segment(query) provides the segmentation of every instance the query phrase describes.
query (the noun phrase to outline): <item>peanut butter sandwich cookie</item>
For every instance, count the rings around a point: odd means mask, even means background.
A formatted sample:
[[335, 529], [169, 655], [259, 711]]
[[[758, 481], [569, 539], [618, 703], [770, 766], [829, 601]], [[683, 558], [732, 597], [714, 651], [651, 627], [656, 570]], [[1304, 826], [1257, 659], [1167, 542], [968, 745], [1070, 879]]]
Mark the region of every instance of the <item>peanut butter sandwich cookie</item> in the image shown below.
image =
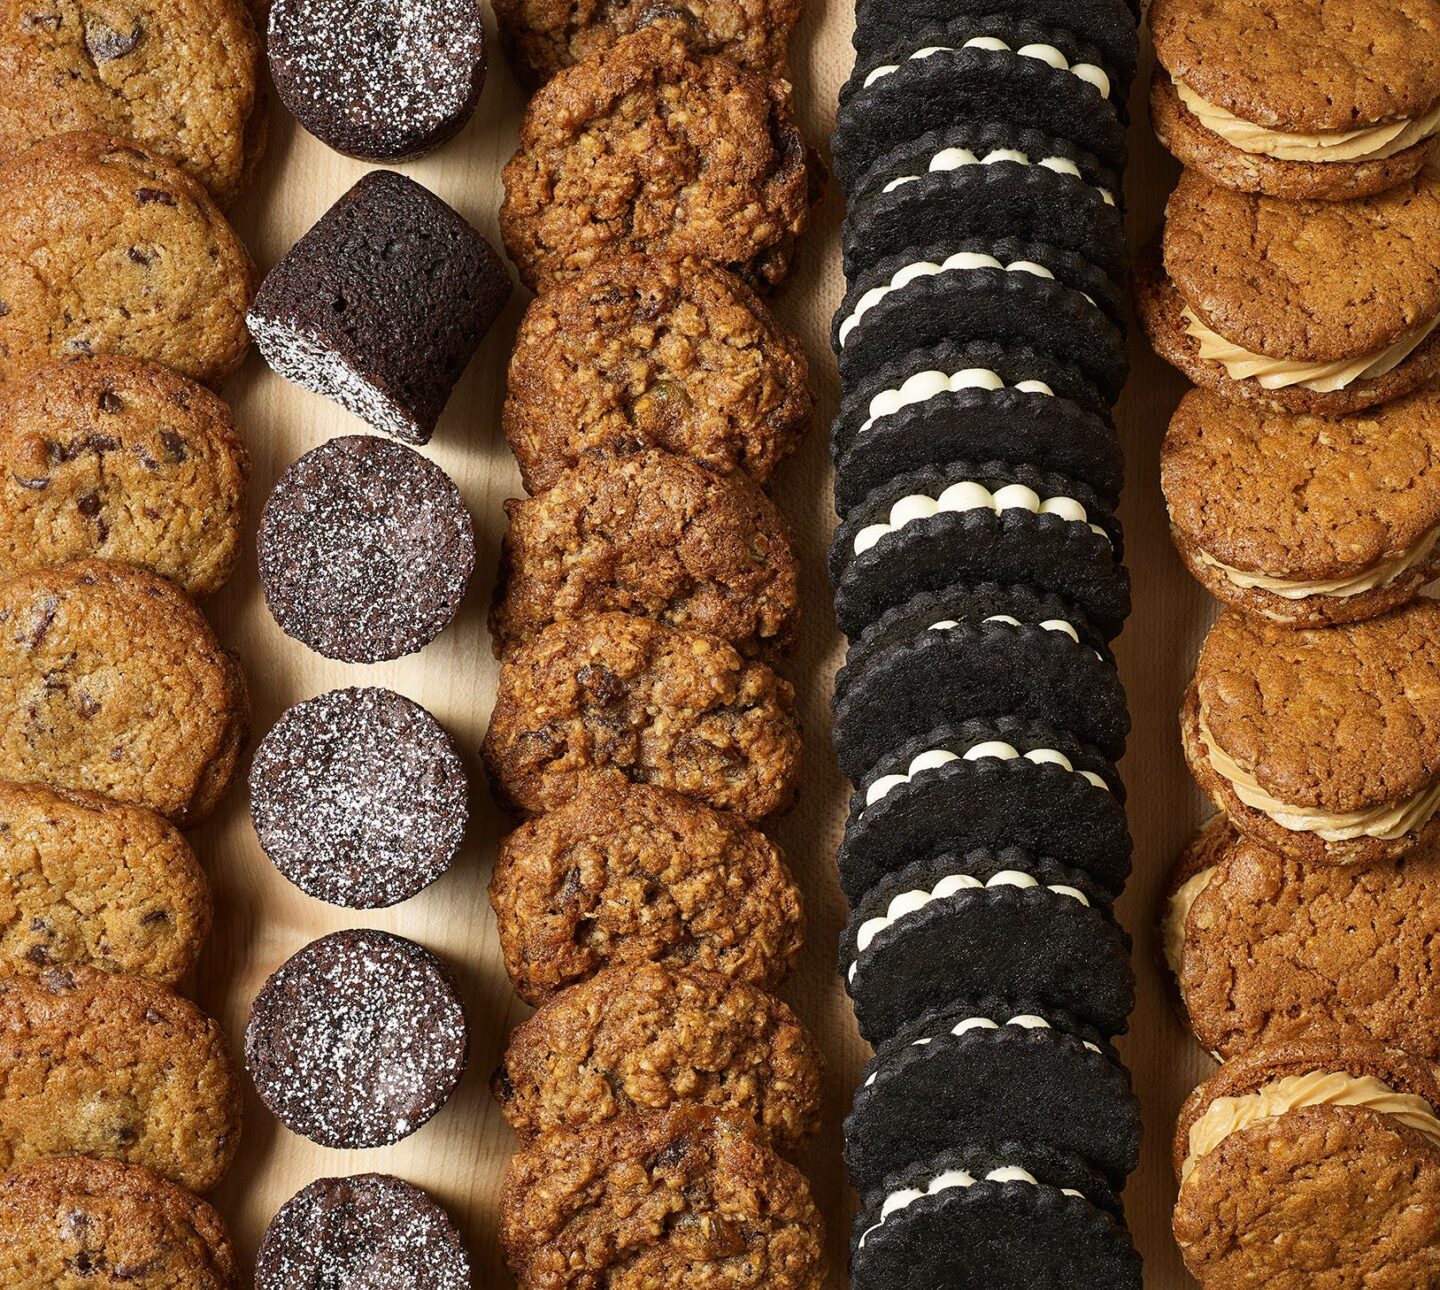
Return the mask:
[[677, 630], [649, 619], [608, 612], [586, 620], [555, 623], [515, 652], [502, 668], [495, 707], [482, 752], [494, 792], [502, 804], [531, 814], [563, 805], [596, 775], [670, 788], [713, 807], [733, 811], [752, 822], [789, 807], [797, 791], [801, 740], [792, 687], [766, 665], [748, 661], [719, 638]]
[[1413, 177], [1431, 153], [1440, 123], [1440, 15], [1430, 3], [1373, 4], [1363, 0], [1252, 0], [1216, 5], [1205, 0], [1156, 0], [1148, 14], [1157, 60], [1151, 91], [1151, 117], [1160, 141], [1186, 165], [1200, 169], [1217, 183], [1281, 197], [1343, 200], [1375, 193]]
[[664, 1110], [679, 1103], [702, 1105], [755, 1120], [779, 1152], [789, 1155], [820, 1127], [822, 1057], [816, 1043], [787, 1005], [756, 987], [715, 974], [677, 966], [653, 963], [609, 968], [587, 981], [557, 994], [512, 1033], [491, 1088], [508, 1121], [524, 1141], [549, 1131], [608, 1121], [632, 1112]]
[[1374, 617], [1412, 599], [1440, 570], [1440, 396], [1428, 389], [1366, 412], [1335, 420], [1273, 411], [1260, 404], [1226, 400], [1209, 390], [1191, 390], [1174, 413], [1161, 453], [1161, 475], [1175, 543], [1190, 572], [1219, 600], [1286, 625], [1314, 627]]
[[1225, 816], [1216, 816], [1179, 857], [1168, 883], [1162, 918], [1164, 948], [1190, 1023], [1202, 1045], [1221, 1058], [1233, 1057], [1259, 1044], [1323, 1033], [1348, 1041], [1371, 1040], [1403, 1049], [1432, 1062], [1440, 1061], [1440, 1006], [1432, 986], [1432, 945], [1440, 930], [1440, 853], [1427, 846], [1398, 860], [1351, 866], [1317, 865], [1288, 858], [1239, 835]]
[[695, 54], [680, 35], [665, 26], [642, 29], [552, 79], [531, 101], [520, 130], [520, 148], [504, 169], [505, 196], [499, 218], [505, 245], [525, 284], [542, 292], [617, 252], [688, 254], [730, 269], [761, 289], [776, 286], [789, 272], [795, 240], [807, 225], [812, 186], [809, 149], [791, 117], [789, 85], [757, 76], [722, 56]]
[[0, 163], [42, 138], [77, 130], [99, 130], [134, 142], [178, 165], [203, 184], [222, 207], [238, 198], [265, 145], [267, 123], [260, 71], [260, 42], [244, 0], [103, 0], [99, 3], [58, 0], [37, 6], [25, 0], [8, 0], [0, 9]]
[[237, 1290], [242, 1283], [236, 1255], [220, 1215], [210, 1205], [144, 1167], [80, 1156], [28, 1164], [0, 1177], [0, 1281], [19, 1290], [92, 1290], [96, 1285], [123, 1285], [133, 1290]]
[[795, 642], [798, 614], [798, 564], [784, 518], [760, 488], [743, 475], [725, 476], [701, 463], [655, 449], [634, 457], [589, 459], [561, 475], [551, 487], [529, 499], [506, 502], [508, 524], [489, 624], [494, 651], [501, 659], [552, 622], [613, 610], [639, 615], [723, 639], [748, 656], [785, 653]]
[[40, 366], [0, 389], [0, 577], [7, 578], [25, 570], [93, 556], [148, 567], [200, 598], [224, 586], [239, 561], [250, 467], [249, 452], [237, 434], [228, 406], [210, 391], [157, 364], [114, 356]]
[[208, 881], [183, 836], [164, 819], [144, 809], [112, 802], [95, 795], [0, 781], [0, 975], [37, 974], [56, 966], [88, 966], [110, 972], [143, 975], [175, 985], [193, 966], [212, 923], [212, 905]]
[[1392, 400], [1428, 382], [1440, 366], [1440, 165], [1429, 161], [1414, 177], [1380, 194], [1345, 202], [1293, 201], [1222, 188], [1195, 171], [1185, 171], [1169, 201], [1160, 254], [1143, 255], [1136, 271], [1136, 308], [1155, 351], [1196, 383], [1230, 398], [1257, 399], [1288, 410], [1338, 416]]
[[777, 324], [763, 301], [733, 274], [696, 260], [655, 254], [610, 256], [532, 302], [522, 319], [510, 361], [502, 425], [528, 491], [546, 489], [583, 455], [600, 450], [623, 452], [655, 447], [694, 458], [723, 471], [743, 470], [761, 486], [795, 449], [810, 420], [813, 404], [807, 359], [797, 339]]
[[563, 987], [587, 979], [609, 965], [655, 962], [687, 965], [773, 991], [792, 970], [803, 942], [804, 914], [800, 892], [776, 845], [732, 813], [713, 810], [667, 789], [600, 777], [587, 782], [569, 802], [521, 826], [501, 841], [489, 889], [506, 967], [518, 995], [536, 1006]]
[[1180, 1114], [1174, 1142], [1174, 1164], [1181, 1183], [1172, 1226], [1188, 1269], [1206, 1290], [1234, 1290], [1262, 1285], [1280, 1290], [1358, 1290], [1362, 1287], [1422, 1287], [1440, 1284], [1440, 1087], [1431, 1066], [1394, 1048], [1324, 1042], [1265, 1045], [1231, 1061], [1190, 1096]]
[[680, 1106], [667, 1111], [631, 1116], [592, 1127], [548, 1133], [514, 1157], [507, 1168], [500, 1203], [500, 1237], [507, 1265], [520, 1290], [586, 1290], [598, 1286], [641, 1285], [659, 1290], [687, 1290], [699, 1284], [721, 1290], [820, 1290], [825, 1278], [824, 1225], [803, 1175], [769, 1146], [752, 1122], [700, 1107]]
[[250, 344], [244, 317], [255, 290], [256, 272], [250, 257], [203, 187], [190, 175], [145, 149], [95, 132], [78, 132], [44, 140], [0, 168], [0, 385], [50, 359], [116, 353], [161, 363], [200, 383], [215, 386], [239, 364]]
[[139, 1164], [192, 1191], [207, 1191], [223, 1177], [239, 1145], [241, 1098], [239, 1078], [218, 1023], [158, 982], [86, 968], [51, 967], [37, 977], [0, 978], [0, 1031], [7, 1059], [0, 1085], [0, 1172], [49, 1156], [88, 1155]]
[[1205, 641], [1180, 715], [1186, 761], [1200, 786], [1246, 836], [1299, 860], [1351, 863], [1399, 857], [1440, 834], [1440, 603], [1423, 599], [1377, 619], [1320, 630], [1289, 630], [1231, 609], [1221, 614]]
[[88, 791], [154, 810], [184, 828], [195, 824], [212, 810], [229, 785], [247, 735], [249, 704], [244, 678], [234, 658], [221, 648], [204, 616], [173, 584], [145, 570], [106, 561], [82, 561], [24, 574], [0, 586], [0, 777]]

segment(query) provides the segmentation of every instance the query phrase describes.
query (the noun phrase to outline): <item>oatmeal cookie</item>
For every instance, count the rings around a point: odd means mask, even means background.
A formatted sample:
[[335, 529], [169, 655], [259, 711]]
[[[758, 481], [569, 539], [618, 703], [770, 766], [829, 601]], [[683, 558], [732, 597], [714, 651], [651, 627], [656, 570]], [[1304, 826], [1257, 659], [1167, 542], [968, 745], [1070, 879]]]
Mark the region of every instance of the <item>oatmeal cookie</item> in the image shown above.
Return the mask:
[[492, 1090], [512, 1128], [526, 1141], [542, 1133], [608, 1121], [636, 1111], [657, 1111], [685, 1102], [753, 1118], [779, 1152], [790, 1154], [819, 1128], [822, 1060], [816, 1043], [788, 1006], [758, 988], [711, 973], [657, 963], [608, 968], [586, 982], [557, 994], [511, 1034], [504, 1058], [492, 1081]]
[[798, 563], [783, 516], [759, 488], [743, 476], [724, 476], [700, 463], [654, 449], [636, 457], [587, 459], [534, 498], [506, 502], [509, 522], [489, 625], [495, 654], [503, 659], [552, 622], [613, 610], [655, 618], [672, 626], [719, 637], [749, 656], [785, 653], [795, 642], [798, 612]]
[[191, 1191], [206, 1191], [222, 1178], [239, 1146], [241, 1087], [220, 1027], [187, 1001], [157, 982], [90, 969], [54, 967], [35, 977], [0, 978], [0, 1029], [6, 1060], [0, 1071], [0, 1172], [39, 1158], [83, 1154], [141, 1164]]
[[543, 292], [615, 252], [668, 252], [720, 263], [759, 287], [775, 287], [789, 271], [795, 239], [807, 226], [811, 196], [810, 151], [791, 118], [789, 85], [756, 76], [722, 56], [694, 54], [674, 30], [654, 26], [640, 31], [553, 78], [531, 101], [521, 129], [519, 150], [505, 168], [500, 225], [507, 249], [527, 286]]
[[42, 365], [0, 389], [0, 579], [31, 569], [94, 556], [144, 566], [171, 579], [193, 596], [204, 597], [224, 586], [238, 562], [242, 543], [250, 460], [227, 405], [210, 391], [159, 365], [115, 356]]
[[777, 324], [763, 301], [735, 276], [716, 267], [667, 255], [623, 255], [607, 258], [532, 302], [521, 322], [510, 362], [502, 425], [529, 492], [551, 487], [562, 471], [590, 452], [661, 448], [700, 460], [722, 471], [743, 470], [762, 486], [797, 446], [814, 409], [807, 360], [798, 339]]
[[147, 571], [107, 561], [82, 561], [24, 574], [0, 586], [0, 777], [95, 792], [156, 811], [184, 828], [199, 822], [216, 804], [232, 779], [246, 736], [250, 709], [244, 678], [234, 658], [222, 649], [202, 614], [171, 583]]
[[94, 794], [58, 791], [42, 786], [0, 782], [0, 975], [37, 974], [53, 966], [91, 966], [105, 971], [147, 976], [175, 985], [192, 967], [212, 924], [212, 904], [208, 881], [183, 836], [164, 819], [142, 808], [111, 802]]
[[0, 385], [53, 358], [117, 353], [161, 363], [203, 384], [215, 385], [239, 365], [249, 345], [244, 316], [255, 290], [256, 272], [249, 255], [201, 185], [180, 169], [139, 147], [96, 132], [78, 132], [41, 141], [0, 169]]
[[510, 1161], [501, 1198], [500, 1229], [506, 1262], [521, 1290], [592, 1290], [600, 1286], [643, 1286], [661, 1290], [689, 1290], [700, 1283], [713, 1290], [819, 1290], [825, 1276], [824, 1227], [803, 1175], [767, 1146], [752, 1123], [698, 1107], [678, 1107], [668, 1111], [627, 1117], [601, 1125], [546, 1134]]
[[571, 801], [521, 826], [501, 841], [490, 886], [506, 968], [519, 996], [537, 1006], [563, 987], [586, 979], [609, 965], [656, 961], [713, 972], [766, 989], [775, 989], [792, 969], [803, 942], [804, 917], [801, 895], [776, 845], [731, 813], [712, 810], [666, 789], [601, 778], [586, 783]]
[[660, 785], [753, 821], [789, 807], [797, 790], [801, 739], [791, 686], [764, 664], [745, 661], [734, 649], [714, 637], [682, 632], [651, 620], [609, 612], [586, 620], [555, 623], [514, 653], [502, 668], [497, 699], [482, 751], [495, 795], [502, 804], [532, 814], [562, 806], [594, 775]]

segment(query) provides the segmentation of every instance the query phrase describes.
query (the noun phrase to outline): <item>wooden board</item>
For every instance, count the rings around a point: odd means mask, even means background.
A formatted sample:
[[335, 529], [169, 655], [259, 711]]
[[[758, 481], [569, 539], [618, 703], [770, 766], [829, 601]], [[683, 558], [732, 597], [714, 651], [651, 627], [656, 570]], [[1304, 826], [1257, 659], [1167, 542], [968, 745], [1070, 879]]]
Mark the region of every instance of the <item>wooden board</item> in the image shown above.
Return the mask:
[[[422, 895], [391, 910], [357, 915], [309, 900], [278, 875], [257, 846], [240, 786], [193, 841], [215, 880], [219, 919], [195, 986], [200, 1003], [221, 1018], [238, 1051], [249, 1002], [265, 977], [306, 941], [342, 926], [377, 926], [410, 936], [445, 956], [459, 974], [473, 1031], [471, 1068], [453, 1102], [419, 1133], [393, 1148], [362, 1152], [327, 1151], [287, 1132], [251, 1096], [240, 1158], [214, 1199], [229, 1219], [248, 1265], [270, 1216], [293, 1192], [316, 1177], [372, 1169], [397, 1173], [433, 1191], [458, 1218], [485, 1286], [507, 1285], [496, 1244], [496, 1206], [502, 1168], [514, 1144], [485, 1087], [509, 1029], [525, 1015], [502, 970], [484, 886], [502, 821], [485, 790], [477, 759], [497, 676], [483, 624], [503, 525], [502, 500], [518, 493], [518, 477], [498, 429], [505, 359], [526, 293], [520, 291], [470, 367], [427, 453], [453, 476], [465, 496], [481, 538], [479, 570], [457, 623], [417, 657], [371, 667], [331, 664], [283, 636], [265, 611], [250, 551], [239, 575], [207, 608], [223, 640], [241, 652], [252, 687], [257, 738], [289, 704], [343, 684], [385, 684], [425, 704], [456, 735], [474, 780], [472, 828], [455, 869]], [[1137, 845], [1137, 877], [1120, 909], [1136, 933], [1141, 1005], [1124, 1048], [1146, 1112], [1145, 1162], [1128, 1191], [1129, 1214], [1147, 1261], [1147, 1288], [1173, 1290], [1188, 1284], [1167, 1232], [1173, 1189], [1167, 1145], [1178, 1102], [1210, 1064], [1168, 1010], [1153, 960], [1152, 911], [1169, 859], [1205, 812], [1181, 765], [1174, 717], [1209, 608], [1170, 550], [1157, 483], [1157, 446], [1182, 382], [1149, 355], [1139, 335], [1131, 337], [1135, 371], [1120, 413], [1130, 463], [1124, 515], [1137, 609], [1118, 651], [1137, 722], [1126, 769]], [[803, 563], [807, 615], [803, 643], [791, 665], [807, 733], [808, 760], [802, 805], [774, 829], [805, 889], [809, 911], [809, 948], [786, 994], [820, 1037], [830, 1061], [824, 1138], [802, 1160], [831, 1226], [832, 1286], [841, 1288], [852, 1206], [840, 1161], [840, 1124], [865, 1057], [833, 961], [845, 907], [831, 868], [847, 793], [829, 753], [828, 697], [840, 646], [829, 607], [823, 557], [832, 523], [825, 433], [839, 396], [827, 341], [828, 317], [840, 298], [838, 191], [832, 187], [814, 220], [797, 275], [776, 304], [779, 315], [807, 342], [820, 398], [816, 425], [802, 454], [781, 472], [776, 495], [795, 526]], [[332, 154], [276, 111], [269, 155], [235, 222], [263, 268], [268, 268], [366, 168]], [[498, 243], [499, 171], [513, 148], [523, 96], [498, 55], [477, 118], [459, 139], [405, 170], [455, 205]], [[253, 355], [227, 390], [255, 459], [250, 531], [275, 477], [299, 454], [330, 436], [365, 428], [330, 403], [285, 385]], [[828, 139], [838, 89], [849, 69], [849, 0], [813, 0], [794, 44], [796, 102], [806, 133], [817, 143]], [[1151, 235], [1175, 171], [1144, 131], [1143, 97], [1136, 96], [1129, 198], [1136, 245]]]

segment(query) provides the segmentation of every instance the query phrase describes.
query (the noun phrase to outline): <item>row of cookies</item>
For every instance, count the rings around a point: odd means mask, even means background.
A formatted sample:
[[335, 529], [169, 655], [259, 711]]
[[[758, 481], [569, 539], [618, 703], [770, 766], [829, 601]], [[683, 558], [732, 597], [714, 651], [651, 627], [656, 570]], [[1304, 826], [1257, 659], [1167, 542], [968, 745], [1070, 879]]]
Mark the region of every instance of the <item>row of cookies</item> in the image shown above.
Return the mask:
[[831, 328], [843, 389], [832, 437], [838, 524], [830, 554], [838, 620], [851, 641], [834, 689], [835, 748], [855, 791], [837, 864], [852, 911], [839, 963], [863, 1036], [877, 1047], [845, 1125], [847, 1170], [862, 1200], [851, 1245], [851, 1284], [1139, 1286], [1140, 1268], [1117, 1195], [1139, 1158], [1139, 1108], [1111, 1038], [1124, 1030], [1135, 999], [1128, 941], [1112, 912], [1130, 869], [1131, 844], [1117, 769], [1131, 720], [1109, 645], [1130, 610], [1115, 510], [1124, 467], [1111, 409], [1125, 379], [1124, 103], [1137, 60], [1136, 15], [1123, 0], [1092, 5], [861, 0], [856, 12], [856, 67], [841, 93], [834, 162], [848, 197], [842, 244], [847, 287]]
[[[1160, 249], [1139, 277], [1140, 312], [1157, 351], [1203, 387], [1181, 400], [1162, 449], [1162, 480], [1177, 546], [1191, 572], [1227, 606], [1208, 635], [1181, 713], [1182, 738], [1190, 770], [1221, 811], [1182, 855], [1168, 885], [1162, 940], [1190, 1024], [1223, 1066], [1182, 1108], [1174, 1145], [1180, 1189], [1172, 1223], [1188, 1267], [1204, 1285], [1305, 1283], [1322, 1268], [1329, 1285], [1427, 1284], [1437, 1278], [1435, 1189], [1440, 1180], [1440, 1094], [1431, 1077], [1436, 1043], [1421, 1019], [1433, 986], [1427, 891], [1434, 854], [1437, 605], [1417, 596], [1434, 572], [1437, 523], [1428, 477], [1437, 401], [1429, 336], [1440, 313], [1438, 173], [1433, 158], [1440, 90], [1435, 61], [1440, 10], [1293, 3], [1202, 5], [1189, 0], [1157, 0], [1150, 13], [1158, 63], [1150, 101], [1156, 133], [1188, 168], [1170, 201]], [[1356, 1182], [1390, 1199], [1382, 1210], [1352, 1204]]]

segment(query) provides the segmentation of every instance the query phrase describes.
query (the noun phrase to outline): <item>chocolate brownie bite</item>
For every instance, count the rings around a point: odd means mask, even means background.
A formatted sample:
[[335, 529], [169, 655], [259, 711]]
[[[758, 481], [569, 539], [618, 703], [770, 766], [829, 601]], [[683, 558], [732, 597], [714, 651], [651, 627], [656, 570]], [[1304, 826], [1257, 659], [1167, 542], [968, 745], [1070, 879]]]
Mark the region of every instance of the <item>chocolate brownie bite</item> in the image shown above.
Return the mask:
[[293, 955], [267, 980], [251, 1005], [245, 1036], [245, 1063], [262, 1101], [289, 1128], [322, 1146], [355, 1149], [390, 1145], [421, 1128], [448, 1100], [463, 1074], [468, 1052], [468, 1026], [451, 972], [434, 954], [409, 940], [370, 928], [336, 932], [314, 941]]
[[393, 1176], [371, 1173], [354, 1176], [318, 1179], [293, 1196], [277, 1213], [266, 1230], [256, 1261], [255, 1290], [321, 1290], [328, 1286], [363, 1285], [374, 1290], [472, 1290], [471, 1262], [455, 1226], [442, 1207], [423, 1190]]
[[482, 750], [493, 790], [502, 805], [532, 814], [562, 806], [596, 775], [667, 787], [754, 822], [790, 806], [797, 791], [801, 740], [792, 687], [767, 666], [744, 660], [732, 647], [713, 637], [679, 631], [653, 620], [609, 612], [586, 620], [555, 623], [516, 651], [502, 667], [496, 703]]
[[441, 468], [404, 445], [364, 435], [335, 438], [302, 456], [281, 475], [264, 508], [257, 538], [259, 570], [267, 605], [282, 630], [324, 656], [348, 662], [377, 662], [421, 650], [454, 619], [474, 568], [475, 540], [472, 523], [458, 490]]
[[263, 850], [287, 878], [312, 897], [350, 908], [379, 908], [414, 896], [448, 869], [462, 840], [468, 817], [468, 787], [464, 768], [450, 736], [423, 707], [385, 688], [350, 688], [319, 696], [286, 710], [257, 748], [250, 771], [251, 816]]
[[656, 962], [694, 967], [773, 991], [791, 971], [803, 943], [804, 917], [800, 892], [776, 845], [731, 813], [716, 811], [663, 788], [600, 778], [585, 784], [572, 800], [511, 832], [500, 844], [489, 889], [506, 967], [518, 995], [533, 1005], [610, 965]]
[[561, 475], [549, 489], [529, 499], [506, 502], [509, 525], [503, 541], [500, 570], [489, 621], [494, 652], [502, 659], [552, 622], [616, 611], [655, 618], [672, 626], [721, 638], [748, 656], [775, 656], [794, 645], [798, 614], [798, 563], [783, 516], [759, 487], [743, 475], [723, 476], [702, 463], [654, 449], [637, 456], [589, 459]]
[[458, 379], [510, 296], [511, 282], [503, 262], [482, 235], [445, 202], [414, 181], [390, 171], [373, 171], [354, 184], [265, 277], [246, 321], [264, 360], [282, 377], [334, 401], [377, 429], [412, 443], [427, 443]]
[[599, 451], [625, 452], [654, 447], [694, 458], [723, 471], [743, 470], [761, 486], [798, 445], [814, 407], [807, 361], [798, 339], [778, 325], [762, 300], [733, 274], [696, 260], [655, 254], [610, 256], [532, 302], [522, 319], [510, 360], [503, 426], [529, 492], [547, 488], [583, 455]]
[[616, 252], [667, 253], [707, 260], [730, 269], [761, 289], [776, 286], [789, 272], [795, 240], [808, 223], [811, 192], [810, 151], [791, 117], [789, 84], [762, 79], [723, 56], [695, 54], [681, 35], [668, 27], [651, 26], [555, 76], [531, 101], [522, 125], [518, 151], [505, 168], [500, 222], [505, 245], [525, 284], [543, 292]]
[[678, 1104], [700, 1105], [755, 1120], [778, 1151], [788, 1155], [819, 1129], [822, 1061], [818, 1045], [787, 1005], [758, 988], [714, 974], [678, 966], [654, 963], [614, 967], [553, 997], [512, 1033], [491, 1089], [512, 1127], [525, 1142], [543, 1133], [609, 1121], [637, 1111], [660, 1111]]

